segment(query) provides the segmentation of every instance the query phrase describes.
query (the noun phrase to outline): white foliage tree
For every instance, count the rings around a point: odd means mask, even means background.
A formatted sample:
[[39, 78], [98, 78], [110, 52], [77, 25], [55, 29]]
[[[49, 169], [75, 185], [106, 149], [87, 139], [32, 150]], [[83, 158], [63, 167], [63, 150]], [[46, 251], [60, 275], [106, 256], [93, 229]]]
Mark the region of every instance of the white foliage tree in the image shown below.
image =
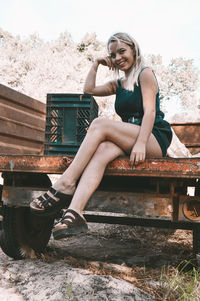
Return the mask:
[[[4, 84], [30, 96], [45, 102], [47, 93], [82, 93], [84, 83], [86, 75], [95, 57], [106, 55], [106, 48], [104, 44], [96, 39], [96, 34], [87, 34], [77, 46], [73, 41], [68, 31], [63, 33], [55, 40], [50, 42], [46, 42], [39, 38], [38, 34], [34, 34], [25, 39], [21, 39], [20, 36], [14, 36], [0, 29], [0, 83]], [[199, 77], [199, 72], [194, 66], [192, 60], [188, 60], [181, 58], [173, 59], [168, 66], [162, 65], [162, 56], [149, 55], [146, 59], [146, 64], [150, 66], [154, 69], [159, 82], [161, 98], [163, 103], [163, 109], [167, 110], [166, 103], [170, 103], [170, 98], [180, 102], [180, 106], [184, 109], [190, 107], [192, 108], [197, 107], [197, 101], [196, 92], [200, 82]], [[114, 97], [106, 97], [104, 98], [96, 98], [100, 107], [100, 115], [105, 115], [111, 118], [116, 118], [113, 107]], [[97, 82], [102, 83], [112, 77], [112, 73], [106, 68], [100, 67], [98, 74]]]

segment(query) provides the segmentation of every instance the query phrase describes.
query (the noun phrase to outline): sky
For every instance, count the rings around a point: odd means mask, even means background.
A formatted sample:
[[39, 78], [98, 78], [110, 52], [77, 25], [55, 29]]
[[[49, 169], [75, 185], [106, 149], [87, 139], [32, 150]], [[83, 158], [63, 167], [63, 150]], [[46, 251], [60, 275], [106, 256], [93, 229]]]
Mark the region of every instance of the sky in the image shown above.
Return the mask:
[[34, 33], [38, 33], [40, 37], [46, 40], [53, 40], [58, 38], [59, 34], [66, 31], [70, 33], [74, 42], [80, 42], [86, 33], [96, 33], [98, 39], [104, 42], [114, 33], [118, 31], [125, 31], [132, 35], [138, 42], [141, 48], [143, 54], [159, 54], [163, 57], [163, 61], [168, 62], [171, 58], [180, 57], [195, 59], [195, 64], [200, 65], [200, 0], [99, 0], [0, 0], [0, 28], [9, 32], [14, 35], [20, 35], [22, 38]]

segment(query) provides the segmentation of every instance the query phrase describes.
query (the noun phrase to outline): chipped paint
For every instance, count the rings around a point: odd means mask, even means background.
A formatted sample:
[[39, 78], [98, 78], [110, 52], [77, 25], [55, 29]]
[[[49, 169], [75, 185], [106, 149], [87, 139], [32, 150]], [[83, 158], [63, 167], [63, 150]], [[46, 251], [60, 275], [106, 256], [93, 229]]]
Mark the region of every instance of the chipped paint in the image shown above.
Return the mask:
[[[199, 158], [169, 158], [147, 159], [142, 163], [137, 165], [132, 168], [128, 157], [121, 157], [108, 164], [108, 165], [105, 171], [105, 175], [115, 175], [138, 176], [163, 177], [180, 178], [191, 178], [195, 179], [200, 178], [200, 162]], [[0, 155], [0, 171], [30, 172], [50, 173], [59, 174], [63, 173], [73, 160], [73, 156], [45, 156], [23, 155]]]

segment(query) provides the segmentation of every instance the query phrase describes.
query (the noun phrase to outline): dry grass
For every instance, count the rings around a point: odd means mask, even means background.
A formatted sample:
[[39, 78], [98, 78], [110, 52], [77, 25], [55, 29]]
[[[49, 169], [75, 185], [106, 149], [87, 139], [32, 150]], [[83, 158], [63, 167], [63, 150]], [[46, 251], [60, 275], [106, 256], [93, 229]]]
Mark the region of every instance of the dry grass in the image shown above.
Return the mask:
[[163, 299], [163, 300], [167, 300], [174, 301], [172, 300], [189, 301], [199, 301], [200, 299], [200, 270], [193, 267], [187, 271], [188, 266], [192, 267], [190, 262], [183, 262], [180, 267], [179, 265], [177, 268], [165, 269], [164, 270], [161, 277], [161, 282], [164, 294]]
[[[107, 275], [127, 281], [137, 287], [151, 295], [156, 301], [200, 301], [200, 270], [198, 270], [189, 262], [183, 262], [177, 267], [170, 266], [166, 267], [164, 266], [161, 270], [157, 268], [144, 267], [129, 267], [124, 264], [121, 265], [97, 261], [89, 261], [78, 258], [68, 256], [63, 258], [64, 262], [74, 267], [87, 270], [96, 275]], [[54, 256], [46, 255], [43, 256], [43, 261], [52, 262]]]
[[167, 267], [163, 267], [161, 271], [157, 269], [148, 268], [142, 267], [130, 268], [124, 265], [110, 264], [102, 262], [98, 262], [88, 261], [77, 259], [70, 256], [64, 259], [65, 262], [78, 268], [86, 269], [90, 271], [95, 274], [104, 275], [109, 275], [113, 277], [122, 279], [131, 283], [135, 286], [146, 292], [152, 296], [155, 300], [160, 301], [200, 301], [200, 271], [194, 267], [190, 270], [185, 272], [186, 267], [190, 266], [190, 262], [185, 262], [180, 271], [180, 266], [176, 267], [177, 268], [171, 266]]
[[[145, 266], [137, 265], [131, 266], [124, 262], [123, 264], [115, 263], [114, 259], [104, 260], [98, 260], [99, 255], [93, 260], [89, 260], [82, 255], [75, 255], [69, 252], [67, 256], [59, 253], [58, 249], [50, 248], [51, 250], [42, 256], [42, 260], [52, 263], [56, 260], [61, 259], [72, 267], [84, 269], [98, 275], [107, 275], [127, 281], [137, 287], [151, 295], [156, 301], [173, 301], [177, 300], [184, 301], [200, 301], [200, 287], [199, 283], [200, 277], [200, 272], [192, 264], [192, 262], [184, 261], [184, 258], [189, 258], [192, 250], [191, 231], [177, 230], [174, 232], [172, 231], [168, 233], [164, 230], [146, 229], [142, 228], [138, 230], [137, 235], [140, 240], [141, 244], [139, 248], [139, 252], [143, 252], [145, 257], [145, 251], [148, 257], [148, 250], [151, 250], [152, 254], [156, 253], [161, 255], [155, 257], [158, 261], [164, 259], [168, 256], [171, 259], [168, 265], [165, 265], [153, 263]], [[131, 239], [131, 234], [125, 233], [120, 227], [121, 231], [120, 234], [114, 232], [117, 238], [121, 235], [126, 237], [126, 239]], [[136, 255], [138, 253], [134, 250]]]

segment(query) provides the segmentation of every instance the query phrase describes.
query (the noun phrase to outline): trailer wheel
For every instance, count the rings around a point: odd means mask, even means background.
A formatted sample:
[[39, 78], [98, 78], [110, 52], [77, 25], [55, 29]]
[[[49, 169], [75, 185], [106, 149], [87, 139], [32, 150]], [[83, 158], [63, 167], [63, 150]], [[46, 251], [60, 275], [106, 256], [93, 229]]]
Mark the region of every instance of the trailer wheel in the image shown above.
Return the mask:
[[47, 245], [51, 235], [51, 231], [53, 226], [54, 221], [52, 218], [40, 217], [31, 214], [29, 207], [21, 207], [17, 208], [4, 206], [3, 209], [3, 215], [2, 230], [0, 236], [0, 245], [4, 253], [11, 257], [15, 259], [21, 259], [32, 256], [35, 256], [35, 254], [41, 253]]

